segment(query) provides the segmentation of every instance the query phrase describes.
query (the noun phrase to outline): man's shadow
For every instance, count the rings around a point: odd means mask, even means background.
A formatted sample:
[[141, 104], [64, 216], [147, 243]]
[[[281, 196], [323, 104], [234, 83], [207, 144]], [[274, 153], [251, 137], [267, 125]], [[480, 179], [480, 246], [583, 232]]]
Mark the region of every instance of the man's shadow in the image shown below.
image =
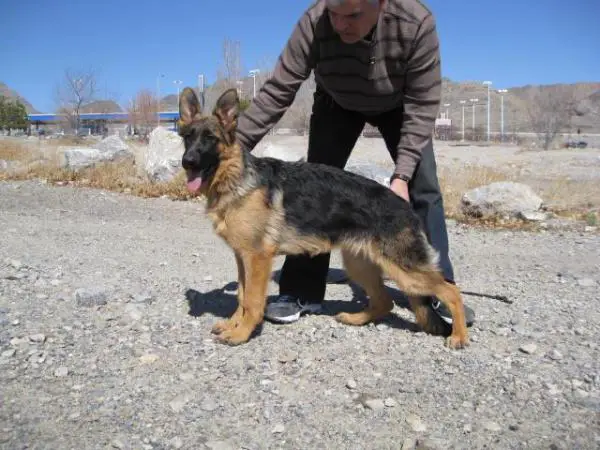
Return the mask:
[[[223, 318], [229, 318], [237, 308], [237, 291], [238, 285], [237, 281], [231, 281], [220, 288], [211, 290], [203, 293], [191, 288], [187, 289], [185, 293], [189, 308], [188, 314], [194, 317], [199, 317], [207, 313]], [[321, 315], [334, 316], [341, 312], [359, 312], [366, 306], [367, 300], [364, 290], [349, 280], [343, 270], [334, 268], [329, 270], [327, 282], [331, 284], [347, 284], [351, 289], [353, 297], [349, 300], [326, 299], [323, 304], [323, 309]], [[384, 319], [375, 323], [382, 323], [394, 328], [417, 332], [421, 330], [416, 324], [394, 314], [390, 314]], [[410, 309], [407, 297], [399, 290], [386, 286], [386, 289], [394, 301], [396, 305], [402, 308]], [[272, 281], [279, 282], [280, 270], [272, 272]], [[277, 296], [273, 295], [267, 297], [267, 302], [273, 301]]]

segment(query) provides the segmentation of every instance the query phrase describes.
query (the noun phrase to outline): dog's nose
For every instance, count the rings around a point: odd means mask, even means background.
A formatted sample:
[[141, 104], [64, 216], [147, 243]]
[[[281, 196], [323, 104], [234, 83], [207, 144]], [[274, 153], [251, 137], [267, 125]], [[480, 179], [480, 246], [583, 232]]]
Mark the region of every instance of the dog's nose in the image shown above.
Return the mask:
[[196, 164], [196, 162], [193, 156], [188, 153], [185, 153], [182, 158], [182, 167], [185, 169], [193, 169]]

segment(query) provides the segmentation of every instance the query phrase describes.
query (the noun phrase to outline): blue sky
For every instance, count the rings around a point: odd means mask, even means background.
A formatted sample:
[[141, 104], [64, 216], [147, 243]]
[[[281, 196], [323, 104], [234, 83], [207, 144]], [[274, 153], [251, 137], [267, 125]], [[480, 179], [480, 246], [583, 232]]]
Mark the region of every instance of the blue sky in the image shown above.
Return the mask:
[[[94, 66], [99, 70], [99, 86], [116, 96], [118, 102], [123, 104], [141, 88], [156, 89], [157, 74], [165, 74], [160, 90], [163, 95], [177, 92], [172, 80], [182, 80], [184, 85], [196, 85], [198, 72], [206, 74], [208, 83], [214, 81], [220, 60], [223, 38], [240, 40], [244, 69], [251, 69], [262, 60], [275, 61], [297, 19], [312, 0], [234, 0], [208, 1], [105, 0], [100, 2], [84, 0], [32, 0], [28, 1], [0, 0], [0, 80], [29, 100], [35, 108], [45, 112], [54, 110], [53, 91], [67, 67], [82, 68]], [[432, 9], [437, 19], [443, 62], [443, 75], [455, 80], [492, 80], [497, 88], [530, 84], [587, 81], [600, 81], [600, 0], [504, 0], [429, 0], [425, 3]]]

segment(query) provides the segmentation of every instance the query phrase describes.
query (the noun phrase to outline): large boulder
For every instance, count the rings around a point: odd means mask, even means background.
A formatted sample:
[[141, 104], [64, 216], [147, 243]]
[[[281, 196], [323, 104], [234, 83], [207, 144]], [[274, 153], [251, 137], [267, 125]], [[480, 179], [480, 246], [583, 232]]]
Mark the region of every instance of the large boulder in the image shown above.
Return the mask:
[[145, 171], [149, 178], [154, 181], [164, 182], [172, 180], [181, 169], [181, 161], [184, 151], [183, 141], [179, 135], [162, 127], [157, 127], [150, 134], [149, 144], [145, 154], [144, 165]]
[[97, 143], [94, 147], [69, 148], [64, 150], [64, 154], [63, 166], [72, 170], [78, 170], [93, 166], [98, 163], [113, 162], [119, 161], [128, 158], [133, 157], [131, 150], [118, 136], [110, 136]]
[[348, 164], [345, 168], [346, 171], [354, 173], [376, 181], [384, 186], [389, 187], [390, 184], [391, 170], [387, 170], [377, 165], [369, 163], [354, 163], [352, 164]]
[[255, 152], [253, 152], [256, 156], [263, 157], [270, 157], [278, 159], [285, 161], [298, 161], [305, 158], [305, 154], [297, 149], [269, 143], [262, 148], [257, 148]]
[[521, 218], [531, 213], [539, 210], [543, 203], [543, 201], [530, 187], [524, 184], [513, 182], [496, 182], [473, 189], [464, 194], [461, 201], [461, 208], [463, 213], [468, 216], [483, 218], [500, 217]]

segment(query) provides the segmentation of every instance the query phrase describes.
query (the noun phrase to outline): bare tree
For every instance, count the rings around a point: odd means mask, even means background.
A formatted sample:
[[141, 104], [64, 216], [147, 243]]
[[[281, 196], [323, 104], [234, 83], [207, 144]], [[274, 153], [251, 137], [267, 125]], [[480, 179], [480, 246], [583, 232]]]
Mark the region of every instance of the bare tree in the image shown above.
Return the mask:
[[544, 149], [547, 151], [558, 134], [568, 127], [572, 116], [573, 116], [576, 102], [574, 93], [572, 87], [566, 86], [554, 86], [551, 88], [547, 86], [539, 86], [531, 90], [527, 105], [529, 124], [533, 132], [535, 132]]
[[223, 40], [222, 49], [222, 66], [218, 72], [218, 78], [226, 81], [229, 86], [235, 86], [237, 81], [241, 80], [242, 72], [242, 65], [240, 43], [239, 41], [234, 41], [227, 38]]
[[80, 116], [82, 108], [96, 99], [97, 91], [97, 83], [96, 72], [92, 69], [85, 70], [77, 69], [66, 69], [64, 75], [63, 81], [57, 85], [55, 93], [58, 113], [63, 115], [68, 124], [75, 130], [79, 130], [81, 121]]
[[158, 109], [158, 100], [155, 94], [150, 89], [141, 89], [131, 101], [127, 109], [129, 117], [129, 124], [135, 132], [139, 133], [143, 138], [147, 138], [150, 131], [154, 126], [157, 120]]
[[313, 103], [313, 96], [315, 89], [315, 83], [314, 76], [311, 74], [307, 80], [300, 86], [294, 100], [284, 115], [281, 120], [281, 126], [292, 128], [300, 132], [304, 132], [309, 129], [309, 124]]

